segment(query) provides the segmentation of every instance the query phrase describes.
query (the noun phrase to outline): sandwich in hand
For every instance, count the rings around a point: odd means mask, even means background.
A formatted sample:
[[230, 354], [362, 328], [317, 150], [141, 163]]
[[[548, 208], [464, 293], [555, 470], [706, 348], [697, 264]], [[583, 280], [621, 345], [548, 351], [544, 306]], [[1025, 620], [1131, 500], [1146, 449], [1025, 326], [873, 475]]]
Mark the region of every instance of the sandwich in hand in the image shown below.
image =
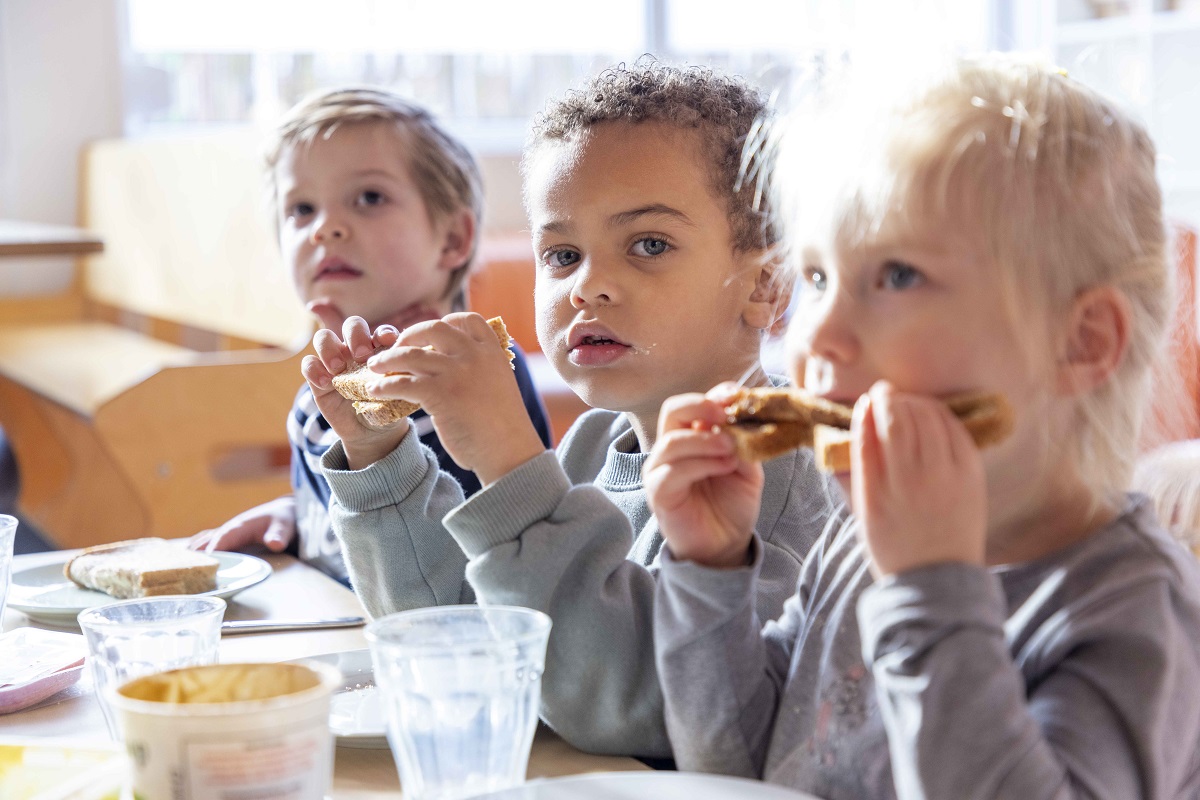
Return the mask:
[[112, 543], [86, 548], [64, 564], [64, 574], [77, 585], [122, 599], [174, 594], [195, 594], [211, 591], [217, 588], [216, 578], [219, 562], [211, 556], [187, 549], [184, 545], [157, 538], [143, 538]]
[[[735, 438], [740, 458], [754, 461], [768, 460], [796, 448], [807, 447], [814, 449], [818, 468], [831, 474], [850, 470], [850, 430], [852, 407], [816, 397], [801, 390], [782, 388], [742, 389], [725, 407], [727, 418], [726, 428]], [[981, 448], [1002, 441], [1012, 430], [1012, 410], [1003, 396], [994, 393], [970, 392], [943, 398], [947, 405], [964, 424], [976, 445]]]
[[[368, 426], [379, 428], [385, 428], [410, 415], [420, 408], [419, 404], [403, 400], [381, 400], [373, 398], [368, 392], [367, 387], [382, 375], [368, 369], [365, 362], [352, 362], [346, 370], [332, 378], [333, 387], [340, 395], [352, 401], [356, 412]], [[502, 348], [506, 350], [510, 364], [516, 356], [511, 349], [512, 341], [500, 316], [487, 320]]]

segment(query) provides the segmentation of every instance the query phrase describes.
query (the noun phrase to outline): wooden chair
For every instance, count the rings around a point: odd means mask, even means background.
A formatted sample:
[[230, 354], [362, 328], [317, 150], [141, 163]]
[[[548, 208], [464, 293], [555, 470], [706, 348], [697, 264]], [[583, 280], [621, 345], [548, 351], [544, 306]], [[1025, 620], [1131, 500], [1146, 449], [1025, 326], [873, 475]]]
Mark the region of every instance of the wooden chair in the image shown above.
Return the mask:
[[73, 547], [147, 535], [184, 536], [220, 523], [238, 512], [288, 491], [285, 418], [302, 379], [298, 367], [313, 327], [283, 271], [262, 197], [257, 136], [239, 133], [177, 139], [101, 141], [86, 149], [81, 166], [81, 224], [103, 237], [105, 252], [79, 260], [73, 285], [59, 295], [0, 299], [0, 421], [16, 456], [21, 481], [18, 509], [59, 547]]

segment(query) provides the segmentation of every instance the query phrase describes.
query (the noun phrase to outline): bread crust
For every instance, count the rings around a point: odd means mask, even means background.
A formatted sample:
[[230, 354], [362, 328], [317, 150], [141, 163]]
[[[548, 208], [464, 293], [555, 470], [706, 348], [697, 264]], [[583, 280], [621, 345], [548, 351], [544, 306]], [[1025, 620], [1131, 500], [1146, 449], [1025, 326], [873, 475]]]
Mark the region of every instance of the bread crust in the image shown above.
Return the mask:
[[117, 542], [86, 548], [64, 564], [64, 575], [81, 587], [103, 592], [117, 598], [124, 599], [173, 594], [198, 594], [216, 589], [219, 563], [215, 558], [157, 538], [145, 538]]
[[[374, 428], [388, 428], [421, 408], [419, 404], [404, 400], [379, 400], [370, 395], [367, 387], [382, 375], [368, 369], [365, 362], [352, 362], [342, 373], [333, 376], [332, 383], [335, 390], [344, 397], [352, 401], [355, 410], [365, 424]], [[516, 354], [511, 349], [512, 342], [502, 318], [498, 316], [487, 321], [501, 346], [506, 351], [511, 366]]]
[[[768, 460], [799, 447], [814, 448], [818, 468], [827, 473], [847, 472], [850, 467], [850, 435], [851, 407], [815, 397], [801, 390], [781, 388], [744, 389], [726, 406], [727, 422], [726, 429], [734, 436], [740, 458], [754, 461]], [[1012, 408], [1001, 394], [977, 391], [957, 394], [943, 399], [948, 407], [963, 423], [977, 446], [982, 448], [1000, 442], [1011, 433], [1013, 422]]]

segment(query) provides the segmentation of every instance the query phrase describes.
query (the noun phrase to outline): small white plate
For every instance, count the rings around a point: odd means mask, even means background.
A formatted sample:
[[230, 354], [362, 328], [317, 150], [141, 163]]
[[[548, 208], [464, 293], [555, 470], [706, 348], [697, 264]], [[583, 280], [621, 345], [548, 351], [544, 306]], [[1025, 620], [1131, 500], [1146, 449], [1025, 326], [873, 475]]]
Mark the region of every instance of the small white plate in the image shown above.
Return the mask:
[[[16, 571], [12, 575], [8, 598], [8, 607], [21, 612], [33, 621], [58, 626], [75, 626], [77, 614], [85, 609], [117, 601], [112, 597], [103, 593], [83, 588], [69, 580], [63, 573], [64, 560]], [[202, 594], [217, 596], [226, 600], [241, 591], [265, 580], [272, 572], [270, 565], [260, 558], [242, 553], [216, 551], [210, 554], [218, 560], [217, 589]]]
[[664, 771], [600, 773], [531, 781], [518, 787], [478, 795], [475, 800], [599, 800], [633, 800], [650, 797], [660, 800], [769, 800], [820, 800], [815, 796], [774, 785], [740, 778], [696, 773]]
[[385, 704], [374, 679], [373, 668], [369, 650], [363, 649], [314, 656], [296, 661], [318, 661], [335, 666], [342, 672], [343, 682], [335, 691], [331, 701], [330, 725], [338, 746], [365, 749], [387, 749]]

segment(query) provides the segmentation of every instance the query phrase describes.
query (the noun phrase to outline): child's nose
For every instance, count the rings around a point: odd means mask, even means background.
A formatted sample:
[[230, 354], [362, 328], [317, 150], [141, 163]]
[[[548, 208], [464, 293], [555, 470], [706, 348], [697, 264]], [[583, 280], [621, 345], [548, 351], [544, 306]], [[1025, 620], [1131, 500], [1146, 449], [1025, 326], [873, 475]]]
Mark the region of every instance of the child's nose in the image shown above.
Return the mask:
[[571, 299], [572, 304], [576, 309], [596, 305], [612, 305], [616, 300], [616, 288], [607, 271], [593, 259], [585, 259], [574, 272]]
[[861, 347], [853, 322], [856, 315], [852, 300], [840, 292], [829, 292], [820, 302], [799, 307], [792, 320], [794, 340], [799, 351], [828, 362], [851, 363], [858, 357]]
[[332, 240], [343, 240], [347, 238], [349, 232], [348, 228], [341, 220], [330, 215], [320, 217], [313, 227], [311, 237], [313, 244], [325, 243]]

